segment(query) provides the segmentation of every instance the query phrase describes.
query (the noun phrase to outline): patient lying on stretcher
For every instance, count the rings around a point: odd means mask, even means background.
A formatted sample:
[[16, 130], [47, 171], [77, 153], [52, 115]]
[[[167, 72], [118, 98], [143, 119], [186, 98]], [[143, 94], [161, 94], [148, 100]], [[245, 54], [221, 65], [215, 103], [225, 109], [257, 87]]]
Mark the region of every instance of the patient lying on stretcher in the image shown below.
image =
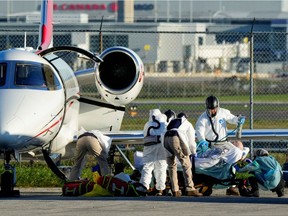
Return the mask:
[[197, 156], [195, 159], [195, 169], [196, 173], [201, 174], [205, 174], [213, 177], [219, 179], [229, 179], [231, 176], [231, 166], [237, 162], [244, 159], [246, 157], [250, 150], [248, 147], [243, 147], [242, 141], [235, 141], [231, 142], [223, 142], [214, 144], [212, 148], [202, 149], [197, 147]]

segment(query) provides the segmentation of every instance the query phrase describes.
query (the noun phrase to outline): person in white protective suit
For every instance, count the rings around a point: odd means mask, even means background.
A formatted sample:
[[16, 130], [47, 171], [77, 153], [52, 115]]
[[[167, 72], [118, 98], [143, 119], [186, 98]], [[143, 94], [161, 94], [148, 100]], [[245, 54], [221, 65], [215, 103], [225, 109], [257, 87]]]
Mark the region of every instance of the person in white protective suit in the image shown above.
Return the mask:
[[[238, 161], [241, 157], [242, 152], [236, 147], [229, 142], [227, 142], [227, 123], [231, 124], [240, 125], [244, 124], [245, 120], [244, 116], [239, 117], [234, 115], [228, 110], [220, 107], [218, 98], [212, 95], [206, 98], [206, 110], [201, 114], [196, 123], [195, 127], [196, 131], [196, 135], [198, 142], [198, 146], [204, 150], [209, 147], [213, 150], [213, 147], [221, 148], [223, 151], [227, 151], [226, 154], [226, 162], [231, 164]], [[227, 195], [239, 195], [239, 193], [235, 187], [229, 187], [226, 192]]]
[[166, 171], [167, 167], [166, 156], [166, 152], [163, 146], [162, 137], [166, 130], [167, 123], [166, 120], [167, 119], [166, 115], [162, 114], [159, 109], [151, 109], [149, 116], [149, 121], [145, 124], [143, 132], [144, 136], [143, 162], [143, 167], [142, 169], [140, 183], [144, 185], [146, 191], [150, 189], [150, 185], [152, 178], [152, 173], [153, 171], [156, 183], [155, 187], [157, 191], [155, 195], [159, 196], [163, 195], [163, 193], [166, 187], [166, 178], [167, 176]]
[[111, 171], [110, 171], [107, 159], [108, 159], [108, 155], [111, 145], [112, 140], [110, 137], [106, 136], [101, 132], [99, 130], [95, 130], [87, 131], [85, 129], [81, 128], [76, 145], [76, 154], [75, 163], [72, 168], [69, 178], [69, 180], [76, 180], [80, 178], [83, 169], [85, 165], [86, 161], [87, 154], [90, 154], [95, 157], [96, 160], [100, 167], [100, 174], [103, 176], [109, 174], [110, 174]]

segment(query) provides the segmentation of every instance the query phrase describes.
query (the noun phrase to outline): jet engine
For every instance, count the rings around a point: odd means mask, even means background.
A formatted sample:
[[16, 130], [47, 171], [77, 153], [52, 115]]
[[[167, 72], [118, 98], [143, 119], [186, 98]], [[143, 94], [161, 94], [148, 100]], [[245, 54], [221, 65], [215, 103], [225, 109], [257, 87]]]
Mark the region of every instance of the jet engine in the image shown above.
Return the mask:
[[126, 105], [135, 99], [138, 95], [143, 85], [144, 75], [144, 66], [142, 61], [138, 55], [133, 51], [124, 47], [116, 46], [107, 49], [101, 53], [100, 58], [104, 61], [99, 64], [98, 70], [97, 68], [96, 73], [96, 85], [101, 96], [108, 102], [116, 106]]

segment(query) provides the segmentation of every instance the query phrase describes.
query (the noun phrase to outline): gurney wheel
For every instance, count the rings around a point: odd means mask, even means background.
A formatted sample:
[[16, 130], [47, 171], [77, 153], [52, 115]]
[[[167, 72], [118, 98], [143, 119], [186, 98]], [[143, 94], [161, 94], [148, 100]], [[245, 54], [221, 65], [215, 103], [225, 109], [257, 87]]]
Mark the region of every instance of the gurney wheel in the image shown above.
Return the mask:
[[211, 195], [213, 191], [211, 187], [207, 186], [204, 186], [200, 188], [199, 192], [203, 194], [203, 196], [210, 196]]

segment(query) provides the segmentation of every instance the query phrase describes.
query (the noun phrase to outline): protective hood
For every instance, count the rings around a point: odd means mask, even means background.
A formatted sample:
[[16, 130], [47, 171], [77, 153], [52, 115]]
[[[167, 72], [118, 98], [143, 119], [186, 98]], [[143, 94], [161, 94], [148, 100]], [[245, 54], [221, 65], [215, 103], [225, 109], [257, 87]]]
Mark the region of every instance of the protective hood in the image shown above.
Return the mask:
[[170, 109], [164, 112], [165, 116], [166, 114], [166, 120], [168, 124], [171, 120], [172, 120], [176, 118], [176, 113], [172, 110]]
[[265, 149], [258, 149], [254, 151], [254, 155], [257, 157], [260, 156], [268, 156], [269, 154], [269, 152]]
[[150, 109], [149, 117], [149, 121], [153, 121], [153, 118], [151, 117], [155, 116], [156, 120], [158, 118], [156, 117], [162, 114], [160, 110], [158, 109], [152, 109], [151, 111]]

